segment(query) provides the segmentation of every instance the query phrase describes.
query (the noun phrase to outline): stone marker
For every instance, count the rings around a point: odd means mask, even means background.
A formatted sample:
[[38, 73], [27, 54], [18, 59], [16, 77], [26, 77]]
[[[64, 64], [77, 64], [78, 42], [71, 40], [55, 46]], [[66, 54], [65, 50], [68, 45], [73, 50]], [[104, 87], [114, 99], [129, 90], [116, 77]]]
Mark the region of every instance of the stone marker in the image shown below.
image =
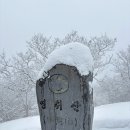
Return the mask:
[[39, 110], [42, 130], [92, 130], [93, 114], [94, 107], [93, 106], [93, 91], [91, 87], [89, 86], [89, 82], [92, 82], [93, 78], [91, 71], [88, 75], [84, 76], [81, 76], [76, 68], [77, 67], [74, 67], [62, 64], [56, 64], [52, 69], [47, 72], [48, 76], [44, 79], [42, 78], [37, 81], [36, 88], [37, 99]]

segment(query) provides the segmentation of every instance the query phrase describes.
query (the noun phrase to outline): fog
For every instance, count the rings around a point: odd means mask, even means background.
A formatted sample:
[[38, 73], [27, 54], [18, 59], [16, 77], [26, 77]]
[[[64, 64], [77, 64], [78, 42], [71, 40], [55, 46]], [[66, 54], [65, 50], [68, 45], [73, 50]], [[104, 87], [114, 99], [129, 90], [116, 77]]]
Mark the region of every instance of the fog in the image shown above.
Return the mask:
[[58, 37], [62, 37], [73, 30], [77, 30], [79, 34], [87, 36], [89, 38], [93, 36], [99, 36], [106, 33], [110, 37], [117, 38], [116, 50], [128, 47], [127, 46], [130, 42], [130, 36], [129, 38], [130, 30], [130, 0], [111, 0], [107, 1], [103, 0], [70, 0], [41, 0], [20, 0], [22, 1], [14, 0], [0, 0], [0, 53], [4, 49], [9, 55], [13, 55], [17, 52], [21, 51], [25, 51], [26, 45], [26, 41], [30, 40], [33, 35], [37, 33], [42, 33], [46, 36]]

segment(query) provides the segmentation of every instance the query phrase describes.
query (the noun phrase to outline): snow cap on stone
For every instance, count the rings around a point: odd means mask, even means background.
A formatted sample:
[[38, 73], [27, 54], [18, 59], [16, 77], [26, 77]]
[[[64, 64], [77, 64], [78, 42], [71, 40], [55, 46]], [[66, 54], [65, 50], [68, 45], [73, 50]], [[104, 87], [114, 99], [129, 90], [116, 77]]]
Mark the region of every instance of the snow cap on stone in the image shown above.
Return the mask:
[[88, 73], [93, 71], [93, 58], [89, 49], [87, 46], [77, 42], [73, 42], [75, 43], [70, 43], [59, 47], [56, 49], [49, 55], [47, 60], [43, 68], [39, 74], [38, 79], [46, 77], [46, 72], [53, 68], [56, 64], [63, 64], [71, 66], [75, 66], [79, 72], [81, 76], [82, 75], [86, 75], [90, 74]]

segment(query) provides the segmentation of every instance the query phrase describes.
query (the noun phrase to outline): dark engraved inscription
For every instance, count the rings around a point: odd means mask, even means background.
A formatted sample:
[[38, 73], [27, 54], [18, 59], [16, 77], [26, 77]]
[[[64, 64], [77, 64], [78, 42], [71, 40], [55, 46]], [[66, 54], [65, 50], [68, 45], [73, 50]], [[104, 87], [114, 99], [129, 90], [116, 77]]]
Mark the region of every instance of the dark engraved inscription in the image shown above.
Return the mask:
[[79, 107], [81, 107], [81, 103], [80, 105], [79, 101], [77, 101], [73, 102], [73, 104], [71, 105], [71, 109], [72, 107], [74, 111], [79, 112]]
[[55, 108], [58, 109], [62, 110], [62, 101], [60, 100], [56, 100], [55, 104], [54, 105]]
[[64, 119], [60, 117], [56, 117], [56, 124], [64, 125], [62, 124], [64, 124], [63, 120]]
[[75, 128], [77, 125], [77, 119], [75, 117]]
[[86, 103], [88, 101], [88, 97], [87, 93], [84, 93], [82, 97], [84, 101], [85, 99]]
[[43, 86], [45, 83], [45, 79], [41, 78], [40, 78], [38, 82], [39, 86], [42, 87], [43, 87]]
[[42, 105], [42, 109], [46, 109], [46, 100], [45, 99], [41, 101], [40, 102], [41, 107]]
[[52, 122], [56, 120], [56, 124], [59, 125], [57, 124], [62, 125], [67, 125], [72, 126], [70, 125], [75, 125], [75, 127], [76, 127], [78, 123], [76, 118], [65, 118], [61, 117], [57, 116], [59, 117], [46, 117], [46, 121]]

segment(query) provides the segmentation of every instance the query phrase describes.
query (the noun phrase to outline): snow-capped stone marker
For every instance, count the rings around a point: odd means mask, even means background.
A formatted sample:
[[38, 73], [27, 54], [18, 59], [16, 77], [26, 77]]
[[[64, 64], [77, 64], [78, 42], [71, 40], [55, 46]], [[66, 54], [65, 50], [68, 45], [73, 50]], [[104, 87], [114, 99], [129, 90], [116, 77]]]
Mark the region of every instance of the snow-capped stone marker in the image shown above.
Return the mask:
[[91, 81], [92, 83], [93, 77], [92, 73], [93, 67], [93, 59], [91, 55], [90, 50], [84, 45], [80, 43], [70, 43], [68, 44], [60, 47], [55, 50], [49, 55], [48, 59], [43, 68], [37, 81], [36, 88], [37, 98], [40, 116], [41, 122], [41, 126], [42, 130], [92, 130], [93, 114], [93, 92], [89, 85]]

